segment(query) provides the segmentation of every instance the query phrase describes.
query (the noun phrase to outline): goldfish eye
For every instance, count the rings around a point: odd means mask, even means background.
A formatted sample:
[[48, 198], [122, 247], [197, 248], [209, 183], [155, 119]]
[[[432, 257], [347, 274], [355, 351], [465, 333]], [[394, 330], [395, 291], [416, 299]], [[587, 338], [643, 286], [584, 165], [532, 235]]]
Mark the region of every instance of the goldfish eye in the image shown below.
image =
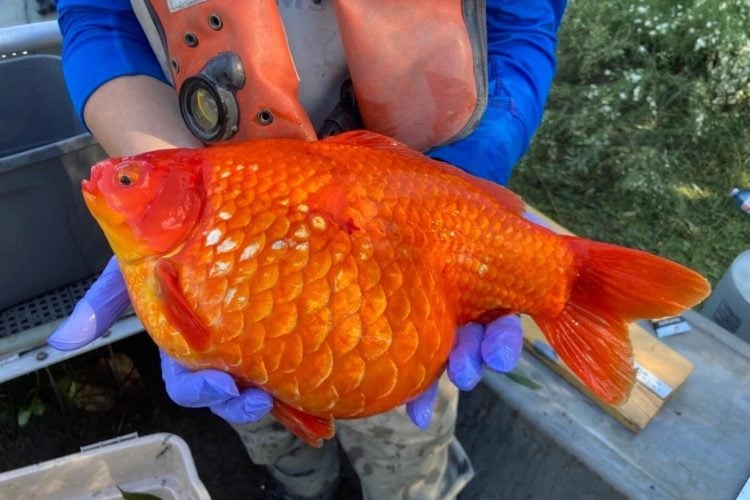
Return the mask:
[[121, 185], [126, 187], [134, 184], [138, 181], [139, 177], [139, 171], [137, 166], [131, 163], [125, 163], [117, 167], [116, 176], [117, 182]]

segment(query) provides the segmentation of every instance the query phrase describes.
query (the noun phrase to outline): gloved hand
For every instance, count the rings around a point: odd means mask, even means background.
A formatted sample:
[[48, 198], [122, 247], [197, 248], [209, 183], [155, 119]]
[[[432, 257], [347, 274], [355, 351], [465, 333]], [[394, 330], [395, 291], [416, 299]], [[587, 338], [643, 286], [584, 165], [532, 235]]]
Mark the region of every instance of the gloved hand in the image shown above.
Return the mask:
[[60, 350], [67, 351], [77, 349], [92, 342], [110, 328], [115, 321], [129, 306], [130, 302], [122, 275], [119, 269], [116, 259], [112, 257], [100, 276], [75, 307], [69, 318], [59, 326], [48, 340], [50, 345]]
[[[485, 365], [498, 372], [507, 372], [512, 370], [516, 365], [520, 356], [523, 344], [523, 336], [519, 317], [515, 315], [508, 315], [491, 322], [485, 327], [477, 323], [470, 323], [458, 329], [454, 346], [449, 357], [447, 371], [450, 379], [460, 390], [472, 390], [481, 379]], [[429, 426], [437, 394], [437, 381], [429, 389], [406, 405], [407, 413], [416, 426], [425, 431]]]
[[257, 388], [249, 388], [239, 391], [232, 377], [227, 373], [216, 370], [209, 370], [192, 371], [185, 368], [160, 350], [162, 374], [168, 395], [177, 404], [186, 407], [198, 408], [207, 407], [215, 414], [227, 421], [236, 424], [244, 424], [258, 421], [269, 413], [273, 406], [273, 398], [264, 390]]
[[[205, 370], [193, 372], [184, 368], [160, 350], [162, 374], [170, 398], [179, 405], [189, 407], [209, 407], [211, 411], [230, 422], [239, 424], [257, 421], [271, 410], [273, 403], [271, 396], [261, 389], [252, 388], [239, 391], [232, 377], [226, 373], [214, 370]], [[61, 350], [74, 350], [91, 342], [107, 331], [121, 314], [126, 310], [130, 303], [124, 281], [114, 256], [108, 264], [102, 274], [76, 306], [70, 317], [55, 331], [48, 341], [51, 346]]]

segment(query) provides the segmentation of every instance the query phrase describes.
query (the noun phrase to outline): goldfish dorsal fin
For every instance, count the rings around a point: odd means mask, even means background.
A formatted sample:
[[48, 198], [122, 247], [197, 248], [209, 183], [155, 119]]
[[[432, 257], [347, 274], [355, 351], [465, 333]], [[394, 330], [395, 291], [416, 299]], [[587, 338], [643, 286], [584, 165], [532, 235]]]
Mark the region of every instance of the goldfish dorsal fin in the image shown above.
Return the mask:
[[205, 351], [210, 345], [210, 333], [200, 320], [185, 298], [180, 287], [177, 271], [172, 263], [165, 259], [160, 259], [155, 266], [155, 274], [159, 290], [159, 294], [164, 310], [164, 314], [173, 327], [177, 329], [187, 343], [191, 348], [200, 352]]
[[481, 178], [472, 176], [460, 169], [451, 165], [443, 163], [443, 166], [449, 168], [457, 170], [459, 175], [468, 180], [468, 182], [490, 194], [509, 211], [520, 216], [525, 212], [526, 208], [525, 203], [521, 197], [515, 193], [501, 185], [491, 181]]
[[411, 151], [407, 146], [389, 137], [367, 130], [353, 130], [325, 138], [322, 142], [365, 146], [383, 149], [401, 149]]
[[498, 184], [469, 174], [461, 169], [443, 161], [433, 159], [389, 137], [366, 130], [356, 130], [325, 138], [322, 143], [344, 144], [361, 146], [390, 151], [404, 155], [412, 159], [430, 163], [432, 167], [439, 171], [458, 176], [474, 186], [490, 194], [508, 210], [518, 215], [524, 214], [525, 204], [522, 198], [508, 189]]

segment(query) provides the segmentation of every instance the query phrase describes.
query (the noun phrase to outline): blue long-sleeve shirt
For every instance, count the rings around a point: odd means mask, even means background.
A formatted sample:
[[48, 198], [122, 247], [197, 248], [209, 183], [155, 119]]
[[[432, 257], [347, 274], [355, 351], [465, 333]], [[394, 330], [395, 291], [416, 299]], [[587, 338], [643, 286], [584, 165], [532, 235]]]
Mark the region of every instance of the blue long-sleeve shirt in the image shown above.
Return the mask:
[[[539, 125], [556, 67], [555, 49], [558, 29], [567, 0], [487, 0], [488, 82], [488, 101], [487, 108], [475, 131], [455, 143], [432, 150], [430, 155], [458, 166], [475, 175], [506, 184], [513, 167], [526, 151], [533, 135]], [[147, 75], [168, 83], [131, 8], [129, 0], [59, 0], [58, 4], [59, 22], [63, 35], [63, 70], [72, 102], [82, 120], [85, 103], [95, 90], [108, 81], [121, 76]]]

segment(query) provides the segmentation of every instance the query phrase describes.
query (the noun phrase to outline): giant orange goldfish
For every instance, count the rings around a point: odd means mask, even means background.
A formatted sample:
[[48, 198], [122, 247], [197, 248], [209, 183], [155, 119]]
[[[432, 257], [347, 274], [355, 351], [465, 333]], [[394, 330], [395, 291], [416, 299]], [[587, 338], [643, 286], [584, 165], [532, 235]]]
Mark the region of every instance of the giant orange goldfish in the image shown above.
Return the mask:
[[627, 324], [630, 320], [678, 314], [707, 295], [710, 286], [699, 274], [666, 260], [639, 251], [557, 234], [523, 219], [523, 201], [508, 190], [428, 158], [386, 138], [367, 132], [353, 132], [319, 142], [279, 139], [194, 150], [168, 150], [106, 160], [94, 166], [82, 189], [86, 203], [105, 233], [119, 261], [136, 313], [158, 346], [193, 370], [209, 367], [230, 372], [241, 386], [259, 386], [275, 397], [273, 415], [303, 439], [316, 444], [333, 435], [333, 419], [363, 417], [391, 410], [425, 391], [444, 371], [458, 325], [471, 321], [488, 321], [504, 314], [522, 312], [531, 315], [564, 361], [596, 395], [613, 405], [626, 399], [635, 381]]

